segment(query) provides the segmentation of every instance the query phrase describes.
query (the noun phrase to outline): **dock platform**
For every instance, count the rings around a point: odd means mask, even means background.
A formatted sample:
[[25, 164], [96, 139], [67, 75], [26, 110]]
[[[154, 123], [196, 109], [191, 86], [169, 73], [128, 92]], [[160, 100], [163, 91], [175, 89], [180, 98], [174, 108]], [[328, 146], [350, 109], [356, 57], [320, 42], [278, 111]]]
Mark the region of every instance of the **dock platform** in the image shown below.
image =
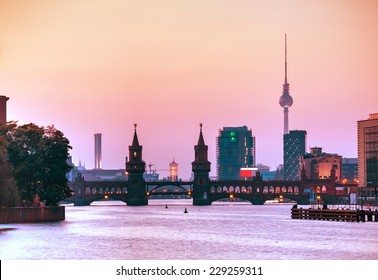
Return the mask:
[[366, 209], [365, 210], [359, 209], [328, 209], [326, 205], [323, 205], [323, 207], [314, 209], [315, 208], [298, 208], [297, 205], [294, 205], [291, 210], [291, 215], [292, 219], [318, 220], [340, 221], [355, 222], [360, 222], [371, 221], [378, 222], [378, 210]]

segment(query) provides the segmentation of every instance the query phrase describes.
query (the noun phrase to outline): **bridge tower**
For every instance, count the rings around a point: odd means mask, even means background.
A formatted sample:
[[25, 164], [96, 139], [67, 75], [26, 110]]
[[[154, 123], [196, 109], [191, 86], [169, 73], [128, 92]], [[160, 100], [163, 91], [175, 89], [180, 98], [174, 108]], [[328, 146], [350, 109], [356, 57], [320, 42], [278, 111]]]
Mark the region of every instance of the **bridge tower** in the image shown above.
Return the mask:
[[132, 144], [129, 148], [129, 159], [126, 163], [126, 171], [128, 174], [128, 196], [127, 205], [133, 206], [148, 205], [148, 200], [146, 192], [146, 185], [144, 180], [143, 175], [145, 171], [145, 163], [142, 159], [142, 146], [139, 145], [136, 129], [137, 124], [134, 124], [134, 135]]
[[193, 195], [192, 193], [193, 201], [193, 205], [210, 205], [211, 203], [209, 198], [210, 190], [210, 181], [209, 177], [210, 167], [211, 163], [208, 160], [208, 146], [205, 144], [202, 132], [202, 124], [200, 124], [200, 133], [197, 145], [196, 144], [194, 148], [195, 152], [195, 159], [192, 163], [192, 170], [194, 174], [193, 189]]

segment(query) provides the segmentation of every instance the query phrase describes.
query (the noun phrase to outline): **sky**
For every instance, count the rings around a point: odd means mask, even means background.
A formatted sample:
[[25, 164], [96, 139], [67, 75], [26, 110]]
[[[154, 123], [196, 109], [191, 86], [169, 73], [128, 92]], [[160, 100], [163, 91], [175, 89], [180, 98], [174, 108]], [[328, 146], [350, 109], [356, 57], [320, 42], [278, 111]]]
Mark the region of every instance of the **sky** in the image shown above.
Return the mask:
[[325, 152], [336, 153], [345, 157], [357, 157], [357, 122], [378, 111], [378, 1], [372, 0], [287, 0], [232, 0], [137, 0], [0, 0], [0, 95], [9, 96], [7, 118], [21, 124], [54, 125], [70, 140], [72, 157], [75, 164], [80, 161], [89, 169], [94, 168], [94, 133], [102, 133], [102, 165], [103, 169], [124, 168], [136, 122], [139, 141], [143, 148], [143, 160], [154, 165], [160, 176], [167, 176], [170, 162], [174, 159], [179, 165], [179, 177], [186, 179], [190, 177], [195, 145], [199, 135], [199, 124], [203, 123], [204, 139], [209, 148], [212, 175], [216, 175], [216, 137], [222, 127], [246, 125], [256, 138], [256, 161], [274, 169], [283, 162], [283, 110], [278, 103], [284, 81], [284, 37], [286, 32], [288, 47], [288, 81], [294, 102], [289, 111], [289, 129], [307, 130], [307, 148], [320, 145]]

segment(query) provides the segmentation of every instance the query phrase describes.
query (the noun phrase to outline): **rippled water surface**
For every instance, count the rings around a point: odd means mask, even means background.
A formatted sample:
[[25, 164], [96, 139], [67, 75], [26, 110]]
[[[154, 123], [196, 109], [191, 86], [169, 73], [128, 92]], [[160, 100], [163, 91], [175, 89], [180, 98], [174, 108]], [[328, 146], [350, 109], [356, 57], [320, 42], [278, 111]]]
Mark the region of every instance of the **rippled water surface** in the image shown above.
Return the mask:
[[[149, 200], [150, 206], [129, 207], [120, 202], [99, 202], [90, 206], [82, 207], [66, 206], [66, 220], [61, 222], [45, 223], [0, 225], [0, 259], [157, 259], [295, 259], [299, 260], [306, 259], [378, 259], [378, 223], [374, 222], [359, 223], [323, 221], [292, 220], [290, 216], [291, 205], [262, 205], [220, 203], [209, 206], [192, 206], [191, 201], [179, 200]], [[183, 214], [185, 207], [189, 213]]]

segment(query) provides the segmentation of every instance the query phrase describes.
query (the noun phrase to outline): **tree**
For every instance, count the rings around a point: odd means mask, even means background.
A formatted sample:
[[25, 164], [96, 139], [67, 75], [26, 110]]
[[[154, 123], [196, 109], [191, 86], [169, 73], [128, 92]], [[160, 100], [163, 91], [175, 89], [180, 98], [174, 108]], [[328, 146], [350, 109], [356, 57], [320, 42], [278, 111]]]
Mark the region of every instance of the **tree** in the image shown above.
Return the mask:
[[55, 205], [60, 201], [71, 196], [70, 190], [68, 186], [68, 181], [66, 174], [71, 170], [71, 166], [67, 164], [67, 161], [71, 147], [68, 140], [61, 131], [57, 130], [54, 126], [40, 127], [34, 124], [29, 124], [18, 126], [13, 124], [8, 125], [6, 134], [9, 145], [8, 147], [9, 159], [14, 168], [14, 176], [17, 182], [22, 200], [32, 201], [34, 196], [38, 194], [42, 200], [46, 200], [46, 205]]
[[13, 170], [8, 160], [8, 155], [6, 146], [7, 144], [4, 137], [0, 135], [0, 207], [11, 207], [16, 206], [19, 201], [19, 195], [17, 187], [16, 182], [13, 176]]

